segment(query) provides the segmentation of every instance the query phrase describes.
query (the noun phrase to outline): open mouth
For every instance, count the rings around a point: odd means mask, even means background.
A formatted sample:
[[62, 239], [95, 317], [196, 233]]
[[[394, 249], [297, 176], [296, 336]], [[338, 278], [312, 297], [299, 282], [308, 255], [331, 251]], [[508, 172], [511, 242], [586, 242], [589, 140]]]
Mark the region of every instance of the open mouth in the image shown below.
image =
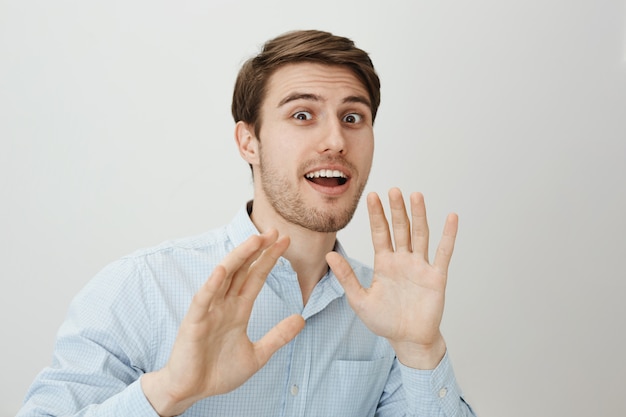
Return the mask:
[[346, 174], [338, 170], [323, 169], [321, 170], [314, 171], [306, 174], [305, 177], [307, 180], [318, 185], [326, 187], [334, 187], [343, 185], [347, 183], [348, 179]]

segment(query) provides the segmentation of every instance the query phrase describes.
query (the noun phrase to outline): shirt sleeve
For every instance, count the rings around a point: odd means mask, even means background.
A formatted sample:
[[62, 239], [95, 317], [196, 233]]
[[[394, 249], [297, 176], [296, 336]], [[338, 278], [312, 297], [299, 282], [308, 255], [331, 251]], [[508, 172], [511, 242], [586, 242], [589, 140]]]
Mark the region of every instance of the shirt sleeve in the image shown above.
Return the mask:
[[39, 374], [27, 393], [22, 409], [18, 412], [17, 417], [53, 416], [116, 417], [122, 416], [158, 417], [146, 398], [141, 388], [140, 379], [150, 362], [149, 355], [153, 343], [150, 322], [149, 291], [132, 261], [124, 260], [110, 265], [97, 275], [72, 301], [66, 318], [57, 335], [52, 364]]
[[465, 400], [457, 383], [447, 352], [435, 370], [418, 370], [404, 366], [396, 359], [394, 366], [389, 376], [387, 386], [377, 413], [378, 417], [405, 416], [434, 417], [475, 417], [475, 413]]

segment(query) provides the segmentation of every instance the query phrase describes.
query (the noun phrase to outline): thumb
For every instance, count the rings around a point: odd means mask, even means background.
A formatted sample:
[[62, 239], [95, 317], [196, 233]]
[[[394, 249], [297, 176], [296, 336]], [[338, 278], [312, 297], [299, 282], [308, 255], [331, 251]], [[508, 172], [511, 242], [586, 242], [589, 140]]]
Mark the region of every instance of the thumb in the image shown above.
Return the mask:
[[259, 364], [259, 369], [267, 363], [273, 354], [293, 339], [305, 326], [305, 321], [302, 316], [295, 314], [282, 320], [259, 340], [255, 344], [255, 349], [257, 356], [257, 360]]
[[360, 305], [361, 300], [366, 295], [366, 290], [361, 285], [352, 268], [345, 258], [336, 252], [331, 252], [326, 255], [326, 261], [342, 286], [352, 307]]

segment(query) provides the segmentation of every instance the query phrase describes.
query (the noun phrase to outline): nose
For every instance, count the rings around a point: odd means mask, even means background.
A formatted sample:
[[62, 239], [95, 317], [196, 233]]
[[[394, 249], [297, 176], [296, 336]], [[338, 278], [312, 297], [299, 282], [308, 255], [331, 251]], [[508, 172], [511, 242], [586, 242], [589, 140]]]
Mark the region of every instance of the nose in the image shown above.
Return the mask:
[[326, 127], [322, 133], [322, 137], [320, 141], [318, 149], [320, 153], [333, 153], [344, 154], [346, 151], [346, 141], [345, 132], [340, 120], [336, 118], [330, 118], [326, 124]]

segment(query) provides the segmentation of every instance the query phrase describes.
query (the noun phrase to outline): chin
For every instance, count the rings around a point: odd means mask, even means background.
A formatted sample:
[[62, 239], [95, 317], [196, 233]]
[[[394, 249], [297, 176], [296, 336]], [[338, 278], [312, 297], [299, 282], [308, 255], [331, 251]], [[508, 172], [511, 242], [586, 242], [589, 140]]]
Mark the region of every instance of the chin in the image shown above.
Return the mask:
[[353, 217], [354, 211], [351, 207], [350, 209], [344, 209], [339, 211], [336, 209], [327, 210], [311, 209], [303, 216], [296, 221], [297, 224], [309, 230], [322, 233], [332, 233], [337, 232], [347, 226]]

